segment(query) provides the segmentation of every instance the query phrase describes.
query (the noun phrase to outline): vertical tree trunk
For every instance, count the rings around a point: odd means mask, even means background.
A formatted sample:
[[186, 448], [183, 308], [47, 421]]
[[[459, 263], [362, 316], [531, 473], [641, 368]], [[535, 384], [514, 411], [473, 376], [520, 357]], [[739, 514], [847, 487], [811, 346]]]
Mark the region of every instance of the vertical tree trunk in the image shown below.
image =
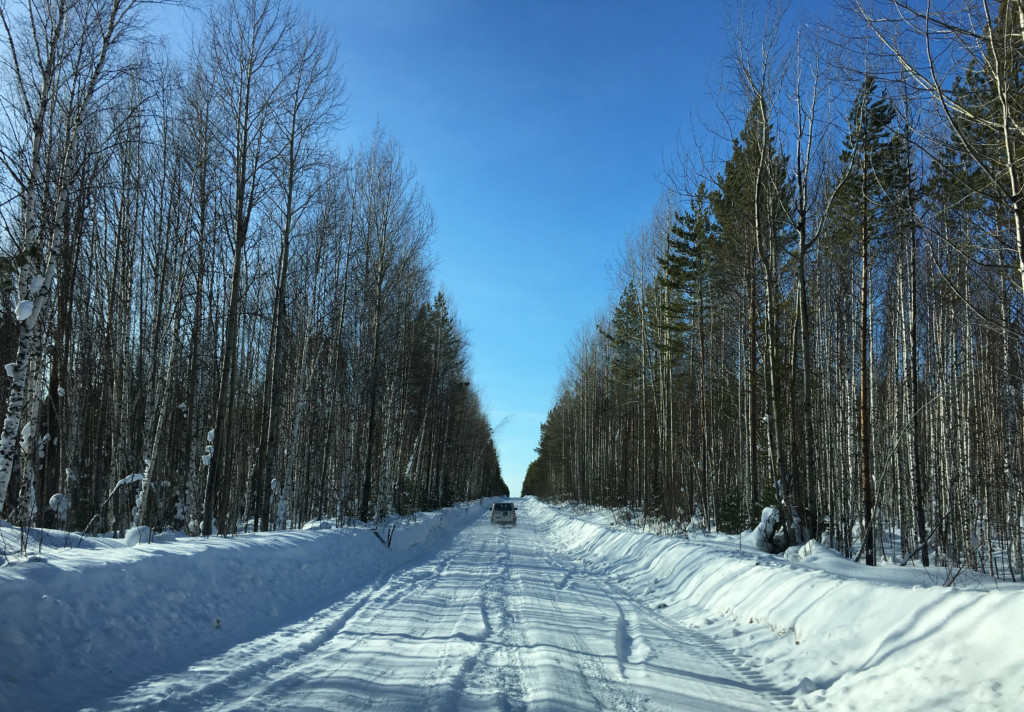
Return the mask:
[[867, 188], [867, 158], [862, 156], [861, 185], [861, 196], [862, 200], [860, 253], [861, 269], [860, 302], [860, 376], [859, 399], [860, 427], [860, 453], [862, 500], [862, 550], [866, 564], [872, 567], [876, 564], [873, 515], [875, 506], [874, 484], [872, 466], [871, 429], [871, 378], [869, 305], [870, 281], [868, 201]]
[[[748, 485], [754, 498], [759, 498], [760, 492], [758, 457], [758, 419], [757, 387], [758, 353], [756, 283], [753, 264], [748, 264], [747, 293], [748, 345], [747, 384], [748, 391], [746, 421]], [[756, 511], [755, 515], [760, 518], [760, 511]]]
[[[237, 359], [237, 343], [239, 328], [239, 305], [243, 250], [245, 238], [236, 236], [233, 254], [233, 267], [230, 285], [223, 350], [221, 354], [213, 434], [209, 439], [212, 450], [210, 454], [205, 488], [202, 527], [202, 535], [212, 536], [214, 519], [221, 511], [223, 500], [221, 496], [222, 481], [228, 471], [231, 415], [234, 399], [235, 367]], [[245, 229], [236, 225], [236, 231]]]
[[[21, 74], [16, 64], [14, 81], [25, 108], [32, 116], [29, 132], [31, 136], [28, 170], [24, 178], [18, 229], [21, 234], [23, 254], [41, 254], [19, 270], [17, 290], [19, 326], [18, 353], [14, 366], [3, 427], [0, 433], [0, 510], [3, 507], [15, 460], [18, 456], [18, 439], [26, 396], [26, 380], [29, 368], [40, 356], [42, 337], [36, 330], [39, 316], [47, 305], [56, 273], [56, 240], [66, 232], [68, 191], [76, 170], [72, 164], [78, 160], [78, 145], [80, 130], [106, 67], [110, 49], [135, 4], [131, 1], [112, 0], [107, 13], [97, 18], [99, 37], [87, 36], [83, 30], [82, 38], [71, 38], [72, 44], [77, 41], [83, 44], [78, 49], [82, 57], [94, 50], [93, 60], [84, 67], [87, 77], [74, 104], [65, 108], [68, 125], [64, 137], [65, 145], [49, 148], [64, 159], [52, 211], [52, 228], [46, 245], [39, 236], [36, 212], [40, 198], [45, 156], [44, 135], [52, 106], [62, 98], [54, 95], [59, 60], [71, 33], [67, 18], [70, 9], [66, 0], [62, 0], [46, 10], [52, 12], [52, 33], [43, 40], [46, 56], [37, 58], [42, 62], [38, 92], [29, 89], [32, 79]], [[0, 17], [13, 53], [15, 44], [6, 8], [0, 6]], [[90, 47], [90, 39], [99, 46]], [[32, 96], [39, 97], [34, 106]]]
[[917, 264], [917, 251], [915, 230], [911, 228], [908, 259], [909, 273], [909, 322], [908, 370], [907, 377], [910, 390], [909, 397], [912, 412], [910, 457], [912, 472], [915, 522], [918, 544], [921, 550], [922, 565], [926, 567], [930, 564], [928, 545], [927, 522], [925, 512], [925, 474], [921, 449], [922, 427], [922, 407], [919, 394], [919, 361], [920, 357], [918, 341]]
[[366, 448], [360, 499], [359, 515], [360, 521], [369, 522], [369, 507], [374, 460], [377, 418], [377, 402], [380, 378], [378, 363], [380, 347], [380, 312], [382, 308], [378, 298], [378, 303], [372, 327], [372, 347], [370, 358], [368, 381], [368, 401], [366, 405], [368, 415], [365, 439]]

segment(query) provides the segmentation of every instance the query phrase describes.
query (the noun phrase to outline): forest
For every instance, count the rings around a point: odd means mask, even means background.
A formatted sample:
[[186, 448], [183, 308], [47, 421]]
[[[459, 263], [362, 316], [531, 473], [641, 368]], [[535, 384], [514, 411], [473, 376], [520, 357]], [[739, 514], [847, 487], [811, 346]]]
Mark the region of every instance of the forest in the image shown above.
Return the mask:
[[621, 250], [610, 303], [574, 338], [523, 494], [617, 508], [626, 516], [686, 533], [755, 531], [760, 549], [779, 553], [813, 538], [868, 566], [886, 562], [971, 570], [1014, 581], [1022, 575], [1024, 414], [1024, 4], [1021, 0], [849, 1], [824, 21], [777, 9], [736, 12], [721, 80], [716, 139], [698, 147], [684, 143], [666, 170], [664, 197]]
[[318, 519], [370, 522], [509, 491], [501, 478], [492, 431], [468, 372], [468, 345], [450, 296], [432, 287], [434, 215], [398, 140], [382, 126], [347, 151], [336, 145], [347, 103], [336, 38], [309, 14], [283, 0], [221, 0], [198, 17], [187, 51], [171, 52], [156, 34], [161, 4], [140, 0], [23, 0], [0, 3], [0, 197], [0, 286], [0, 357], [7, 366], [0, 393], [5, 410], [0, 447], [0, 515], [10, 523], [116, 535], [131, 527], [172, 528], [198, 536], [293, 527]]

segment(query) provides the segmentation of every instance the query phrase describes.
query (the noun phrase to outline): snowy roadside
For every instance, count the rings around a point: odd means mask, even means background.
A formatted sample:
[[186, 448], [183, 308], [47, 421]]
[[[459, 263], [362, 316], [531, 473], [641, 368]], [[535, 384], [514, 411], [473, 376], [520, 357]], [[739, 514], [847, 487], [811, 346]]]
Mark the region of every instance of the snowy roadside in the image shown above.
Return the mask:
[[571, 555], [661, 612], [720, 640], [782, 689], [796, 695], [795, 709], [880, 710], [1017, 710], [1024, 695], [1024, 586], [992, 582], [966, 590], [941, 586], [944, 577], [917, 569], [881, 566], [873, 570], [846, 560], [821, 546], [799, 561], [791, 561], [717, 540], [705, 542], [652, 535], [610, 527], [606, 516], [578, 517], [566, 510], [531, 501], [528, 514]]
[[[297, 621], [351, 591], [381, 579], [394, 570], [445, 547], [456, 533], [488, 511], [490, 500], [416, 516], [398, 523], [389, 549], [370, 530], [361, 528], [299, 530], [241, 535], [233, 538], [175, 538], [162, 542], [127, 547], [123, 540], [85, 539], [85, 548], [64, 549], [44, 547], [41, 555], [0, 568], [0, 647], [6, 659], [0, 674], [0, 710], [41, 710], [53, 707], [54, 690], [75, 690], [74, 699], [96, 700], [151, 675], [183, 668], [200, 656], [213, 656], [236, 644]], [[10, 544], [19, 534], [6, 526], [2, 534]]]
[[[725, 537], [702, 540], [658, 536], [614, 527], [607, 512], [579, 516], [527, 497], [519, 510], [550, 546], [631, 599], [717, 640], [744, 662], [747, 668], [795, 698], [795, 710], [1018, 710], [1024, 693], [1024, 642], [1019, 638], [1024, 612], [1024, 586], [975, 581], [972, 588], [943, 588], [944, 573], [884, 566], [869, 570], [818, 546], [798, 561], [762, 554]], [[187, 671], [193, 664], [308, 619], [324, 607], [451, 547], [466, 526], [485, 517], [489, 501], [418, 516], [397, 525], [390, 550], [368, 529], [317, 529], [204, 539], [180, 538], [128, 548], [122, 540], [85, 540], [76, 549], [43, 548], [41, 560], [0, 567], [0, 648], [7, 658], [0, 672], [0, 710], [70, 709], [105, 700], [139, 681]], [[501, 533], [518, 542], [523, 531]], [[522, 621], [543, 628], [543, 619]], [[9, 543], [16, 533], [0, 531]]]

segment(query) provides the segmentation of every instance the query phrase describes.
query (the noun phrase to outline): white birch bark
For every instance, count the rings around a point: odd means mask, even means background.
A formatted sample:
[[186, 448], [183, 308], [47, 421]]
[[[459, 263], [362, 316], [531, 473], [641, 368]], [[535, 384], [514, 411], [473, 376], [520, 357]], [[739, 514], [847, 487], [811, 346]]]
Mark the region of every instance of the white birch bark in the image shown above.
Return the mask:
[[[17, 109], [28, 121], [30, 156], [25, 174], [13, 176], [21, 191], [20, 229], [22, 254], [36, 256], [19, 270], [17, 293], [19, 325], [18, 354], [12, 370], [4, 424], [0, 438], [0, 505], [2, 509], [18, 451], [17, 441], [26, 404], [26, 381], [30, 365], [40, 357], [41, 335], [37, 333], [39, 317], [46, 307], [56, 276], [55, 241], [66, 227], [68, 191], [76, 170], [79, 131], [91, 107], [98, 86], [107, 69], [110, 48], [121, 39], [139, 2], [135, 0], [51, 0], [38, 4], [26, 3], [22, 15], [13, 12], [5, 5], [0, 6], [0, 22], [4, 27], [8, 62], [21, 104]], [[52, 207], [40, 206], [45, 156], [56, 152], [63, 157], [63, 164], [56, 167], [57, 197]], [[46, 146], [46, 127], [56, 103], [69, 100], [76, 102], [65, 109], [67, 125], [62, 146]], [[34, 52], [29, 57], [37, 66], [23, 65], [19, 53], [22, 31], [34, 32]], [[69, 70], [85, 80], [78, 88], [65, 86], [57, 74]], [[44, 236], [39, 235], [39, 210], [49, 211], [50, 233]], [[38, 89], [34, 89], [33, 69], [38, 73]]]

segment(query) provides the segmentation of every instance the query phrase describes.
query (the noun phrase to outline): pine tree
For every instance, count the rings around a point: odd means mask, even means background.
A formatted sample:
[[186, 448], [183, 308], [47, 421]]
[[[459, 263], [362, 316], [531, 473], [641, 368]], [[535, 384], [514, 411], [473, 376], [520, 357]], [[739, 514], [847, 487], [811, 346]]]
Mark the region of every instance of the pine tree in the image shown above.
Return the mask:
[[[753, 498], [767, 484], [774, 488], [782, 515], [780, 521], [787, 544], [797, 543], [803, 536], [798, 513], [791, 505], [788, 494], [792, 483], [792, 469], [786, 459], [790, 449], [783, 445], [785, 404], [782, 389], [784, 362], [782, 341], [783, 276], [790, 235], [785, 217], [794, 192], [787, 174], [788, 160], [778, 147], [764, 102], [754, 100], [719, 182], [719, 189], [712, 197], [713, 214], [721, 228], [722, 248], [717, 258], [722, 274], [729, 274], [741, 284], [746, 305], [746, 404], [747, 494]], [[763, 436], [765, 448], [759, 447]]]
[[611, 330], [605, 334], [611, 345], [611, 370], [613, 401], [618, 405], [618, 419], [620, 450], [620, 472], [616, 497], [619, 504], [634, 505], [640, 503], [642, 487], [640, 468], [637, 464], [642, 455], [642, 411], [644, 403], [643, 369], [647, 366], [643, 362], [642, 338], [644, 326], [640, 298], [635, 284], [631, 281], [623, 290], [611, 321]]
[[874, 76], [866, 75], [859, 89], [848, 117], [848, 131], [840, 159], [847, 168], [844, 180], [837, 193], [835, 206], [838, 217], [840, 240], [857, 248], [860, 278], [859, 293], [859, 382], [858, 399], [860, 451], [860, 477], [862, 501], [862, 553], [867, 565], [875, 565], [875, 477], [872, 458], [872, 339], [871, 308], [873, 299], [872, 276], [876, 244], [894, 235], [899, 207], [895, 199], [903, 173], [900, 168], [901, 140], [892, 130], [896, 112], [889, 98], [880, 92]]
[[658, 284], [667, 290], [668, 296], [665, 302], [664, 322], [672, 335], [677, 348], [685, 348], [678, 344], [684, 335], [699, 331], [706, 300], [709, 295], [714, 255], [719, 246], [719, 233], [710, 204], [710, 195], [706, 185], [702, 181], [691, 201], [689, 210], [681, 214], [677, 212], [668, 235], [665, 255], [658, 260], [661, 270], [658, 277]]
[[694, 354], [692, 368], [697, 395], [699, 433], [697, 443], [700, 452], [692, 459], [698, 463], [701, 482], [701, 507], [706, 517], [712, 512], [710, 486], [710, 460], [707, 365], [707, 312], [711, 297], [715, 254], [720, 248], [720, 234], [714, 218], [707, 186], [702, 182], [691, 200], [690, 209], [682, 214], [677, 212], [668, 236], [665, 255], [658, 260], [661, 270], [657, 279], [659, 285], [665, 292], [662, 320], [669, 334], [669, 347], [675, 364], [684, 353]]

